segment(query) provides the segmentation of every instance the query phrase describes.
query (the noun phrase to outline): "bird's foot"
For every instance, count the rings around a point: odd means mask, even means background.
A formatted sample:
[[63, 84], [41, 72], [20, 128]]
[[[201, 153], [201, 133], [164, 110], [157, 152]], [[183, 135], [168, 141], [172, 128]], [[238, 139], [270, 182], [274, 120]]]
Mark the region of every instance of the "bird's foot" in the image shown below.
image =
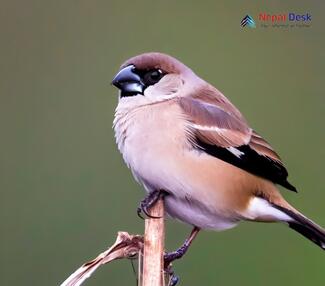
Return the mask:
[[137, 213], [140, 218], [144, 219], [144, 217], [142, 215], [143, 212], [147, 217], [152, 218], [161, 218], [159, 217], [150, 215], [149, 213], [149, 209], [163, 196], [166, 194], [166, 193], [167, 192], [159, 190], [161, 191], [154, 191], [148, 194], [148, 196], [143, 199], [140, 203], [139, 207], [137, 209]]
[[187, 239], [183, 244], [181, 247], [174, 251], [170, 252], [166, 252], [164, 255], [164, 269], [168, 276], [168, 286], [174, 286], [178, 283], [179, 279], [179, 277], [177, 276], [172, 268], [172, 263], [174, 260], [182, 258], [190, 246], [192, 239]]
[[173, 265], [169, 264], [168, 268], [164, 270], [167, 275], [167, 277], [168, 281], [167, 286], [176, 286], [174, 285], [178, 284], [179, 280], [179, 276], [176, 275], [172, 268], [172, 266]]
[[164, 256], [164, 265], [165, 269], [168, 269], [173, 261], [177, 259], [178, 259], [182, 258], [184, 254], [185, 254], [189, 247], [189, 242], [188, 244], [186, 240], [185, 242], [181, 247], [176, 250], [172, 252], [165, 253]]
[[190, 235], [185, 241], [180, 248], [179, 248], [175, 251], [167, 253], [164, 254], [164, 268], [167, 269], [169, 268], [171, 264], [174, 260], [182, 258], [189, 248], [192, 242], [195, 238], [198, 233], [199, 233], [200, 229], [201, 228], [195, 227], [194, 227]]

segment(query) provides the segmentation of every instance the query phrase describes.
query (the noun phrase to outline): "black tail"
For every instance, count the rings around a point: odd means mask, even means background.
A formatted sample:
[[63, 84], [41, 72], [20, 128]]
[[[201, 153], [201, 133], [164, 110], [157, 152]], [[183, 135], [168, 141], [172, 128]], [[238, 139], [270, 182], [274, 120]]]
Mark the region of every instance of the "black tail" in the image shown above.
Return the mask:
[[291, 228], [310, 240], [316, 244], [324, 250], [325, 250], [325, 230], [321, 227], [306, 217], [299, 213], [277, 205], [273, 204], [273, 206], [289, 216], [294, 220], [289, 222], [288, 223], [290, 228]]

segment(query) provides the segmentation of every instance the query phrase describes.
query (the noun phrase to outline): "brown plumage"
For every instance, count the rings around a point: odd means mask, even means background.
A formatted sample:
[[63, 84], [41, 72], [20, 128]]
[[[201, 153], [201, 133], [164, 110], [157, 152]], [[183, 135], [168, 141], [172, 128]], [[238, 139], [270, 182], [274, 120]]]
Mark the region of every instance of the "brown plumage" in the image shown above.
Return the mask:
[[129, 59], [121, 66], [121, 70], [113, 80], [113, 84], [121, 90], [119, 103], [116, 112], [114, 123], [117, 143], [125, 161], [138, 181], [143, 184], [148, 192], [164, 189], [168, 194], [165, 200], [168, 213], [173, 217], [200, 228], [221, 230], [233, 227], [242, 220], [273, 222], [284, 222], [297, 231], [323, 248], [325, 248], [325, 231], [294, 209], [281, 195], [276, 186], [278, 184], [292, 191], [297, 191], [287, 180], [288, 173], [278, 154], [274, 151], [270, 144], [251, 128], [239, 110], [218, 90], [197, 76], [191, 69], [172, 57], [159, 53], [147, 53]]
[[131, 58], [124, 62], [121, 66], [121, 68], [123, 68], [131, 64], [135, 66], [137, 69], [141, 70], [160, 69], [164, 71], [165, 73], [170, 74], [179, 74], [184, 71], [187, 67], [174, 58], [170, 56], [164, 54], [158, 53], [145, 53], [147, 54], [143, 54], [140, 56], [136, 56]]
[[[237, 165], [235, 159], [226, 161], [250, 172], [266, 178], [291, 190], [296, 191], [294, 187], [286, 181], [288, 174], [279, 156], [265, 140], [249, 127], [246, 121], [236, 108], [230, 102], [225, 100], [223, 95], [216, 90], [217, 100], [208, 102], [204, 101], [205, 97], [201, 98], [200, 93], [202, 89], [197, 92], [195, 97], [182, 97], [178, 99], [179, 103], [188, 119], [193, 124], [189, 126], [193, 131], [195, 137], [203, 143], [207, 144], [212, 151], [218, 151], [216, 148], [212, 150], [212, 146], [224, 148], [245, 148], [251, 152], [256, 152], [257, 154], [253, 153], [245, 160], [249, 163], [245, 165], [238, 160]], [[256, 160], [260, 161], [267, 169], [264, 175], [258, 164], [257, 169], [252, 164], [256, 164]], [[218, 158], [222, 159], [221, 154]], [[226, 159], [224, 154], [222, 158]], [[243, 152], [238, 149], [238, 152]], [[205, 95], [207, 93], [201, 92]]]

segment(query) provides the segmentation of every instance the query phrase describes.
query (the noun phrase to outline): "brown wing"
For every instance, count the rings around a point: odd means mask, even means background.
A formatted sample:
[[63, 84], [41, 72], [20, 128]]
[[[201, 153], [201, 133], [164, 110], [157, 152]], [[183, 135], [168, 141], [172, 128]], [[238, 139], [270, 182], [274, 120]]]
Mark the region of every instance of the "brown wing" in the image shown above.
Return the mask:
[[183, 110], [190, 124], [189, 125], [191, 129], [195, 131], [196, 136], [206, 143], [216, 145], [222, 147], [236, 147], [244, 144], [248, 144], [251, 138], [252, 130], [247, 125], [245, 121], [242, 121], [232, 115], [223, 109], [217, 106], [194, 98], [187, 97], [185, 98], [180, 98], [179, 103]]
[[213, 102], [211, 95], [207, 98], [205, 93], [204, 96], [186, 97], [179, 98], [179, 104], [183, 111], [188, 123], [189, 133], [192, 137], [190, 141], [194, 141], [194, 146], [199, 148], [210, 155], [218, 158], [254, 174], [265, 178], [283, 186], [293, 191], [297, 191], [287, 180], [288, 173], [282, 163], [280, 158], [268, 143], [260, 136], [250, 128], [238, 110], [227, 100], [226, 101], [221, 93], [222, 104], [218, 98]]
[[265, 140], [259, 135], [254, 131], [253, 130], [252, 135], [250, 141], [248, 145], [255, 151], [260, 155], [264, 156], [273, 160], [277, 162], [282, 165], [284, 165], [283, 164], [280, 157], [279, 156], [272, 148], [266, 140]]

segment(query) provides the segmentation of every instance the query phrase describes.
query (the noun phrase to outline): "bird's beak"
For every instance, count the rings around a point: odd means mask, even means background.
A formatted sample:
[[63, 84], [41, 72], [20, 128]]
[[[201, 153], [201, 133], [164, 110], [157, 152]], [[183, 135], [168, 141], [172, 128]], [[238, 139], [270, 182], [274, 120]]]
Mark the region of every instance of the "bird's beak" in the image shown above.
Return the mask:
[[122, 93], [129, 94], [143, 94], [144, 88], [145, 87], [141, 80], [140, 76], [135, 72], [135, 68], [132, 64], [120, 70], [112, 80], [112, 84], [122, 91]]

